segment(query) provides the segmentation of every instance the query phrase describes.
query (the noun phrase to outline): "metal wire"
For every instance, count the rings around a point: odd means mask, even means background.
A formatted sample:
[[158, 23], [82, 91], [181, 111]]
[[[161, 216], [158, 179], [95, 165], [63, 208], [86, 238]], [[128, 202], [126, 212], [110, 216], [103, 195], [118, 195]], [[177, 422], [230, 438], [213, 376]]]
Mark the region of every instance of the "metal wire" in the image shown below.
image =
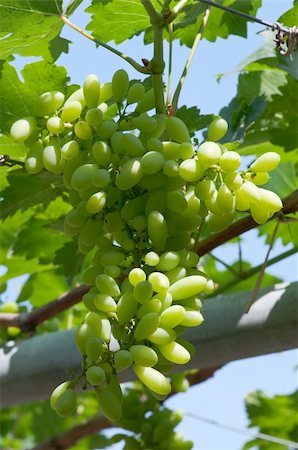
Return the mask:
[[259, 439], [285, 446], [287, 446], [289, 450], [298, 450], [298, 443], [285, 439], [269, 435], [264, 433], [256, 432], [245, 429], [239, 428], [221, 423], [215, 420], [200, 416], [191, 412], [187, 412], [184, 414], [195, 419], [226, 430], [231, 431], [236, 433], [245, 434], [255, 439]]

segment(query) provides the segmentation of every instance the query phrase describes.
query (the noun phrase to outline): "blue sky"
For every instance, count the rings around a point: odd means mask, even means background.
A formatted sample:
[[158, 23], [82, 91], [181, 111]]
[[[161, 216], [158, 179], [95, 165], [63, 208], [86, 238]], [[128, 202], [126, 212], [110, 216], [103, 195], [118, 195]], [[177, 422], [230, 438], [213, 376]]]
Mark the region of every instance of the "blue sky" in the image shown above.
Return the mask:
[[[298, 386], [294, 368], [297, 363], [297, 352], [289, 351], [281, 354], [269, 355], [231, 363], [217, 372], [213, 378], [202, 384], [193, 387], [185, 394], [179, 394], [169, 399], [166, 403], [171, 408], [182, 408], [186, 412], [192, 412], [229, 425], [246, 428], [247, 422], [244, 406], [244, 397], [250, 392], [257, 389], [264, 390], [268, 395], [290, 393]], [[213, 44], [203, 41], [200, 44], [181, 94], [180, 103], [190, 106], [197, 105], [203, 113], [218, 113], [222, 106], [227, 105], [236, 92], [237, 74], [232, 74], [222, 79], [218, 84], [216, 80], [216, 74], [227, 72], [237, 65], [243, 58], [258, 48], [263, 42], [262, 37], [257, 33], [263, 29], [260, 25], [248, 24], [249, 34], [247, 40], [232, 36], [227, 40], [218, 40]], [[62, 56], [57, 63], [66, 66], [72, 81], [81, 84], [88, 73], [96, 73], [102, 82], [110, 81], [114, 72], [120, 68], [124, 67], [132, 78], [140, 76], [127, 64], [116, 56], [101, 48], [96, 49], [92, 43], [70, 29], [64, 30], [63, 36], [73, 41], [69, 54]], [[186, 416], [180, 427], [187, 437], [195, 442], [194, 450], [238, 450], [249, 439], [244, 436], [215, 428]], [[263, 6], [258, 13], [258, 17], [274, 22], [286, 10], [292, 6], [291, 0], [263, 0]], [[263, 261], [266, 251], [265, 247], [255, 245], [257, 234], [254, 230], [245, 235], [244, 255], [256, 265]], [[297, 257], [293, 256], [271, 267], [270, 272], [278, 275], [286, 281], [297, 281]], [[143, 58], [150, 59], [152, 48], [144, 46], [141, 38], [135, 38], [118, 47], [122, 50], [139, 61]], [[173, 74], [175, 86], [181, 71], [181, 61], [185, 61], [189, 51], [175, 44], [174, 49], [174, 63], [176, 68]], [[72, 21], [84, 29], [89, 17], [82, 12], [89, 2], [85, 2], [72, 17]], [[224, 256], [229, 262], [235, 258], [230, 248], [217, 249], [216, 256]], [[277, 255], [281, 247], [278, 241], [272, 252], [271, 256]], [[18, 59], [17, 65], [28, 62], [22, 59]]]

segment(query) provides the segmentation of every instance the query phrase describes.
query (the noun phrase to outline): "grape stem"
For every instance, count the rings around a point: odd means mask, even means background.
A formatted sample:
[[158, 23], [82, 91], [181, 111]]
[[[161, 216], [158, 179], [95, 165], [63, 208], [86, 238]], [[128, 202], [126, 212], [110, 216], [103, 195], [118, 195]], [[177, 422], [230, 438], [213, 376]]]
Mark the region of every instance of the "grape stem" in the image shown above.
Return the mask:
[[172, 38], [173, 26], [171, 22], [168, 26], [169, 42], [169, 52], [168, 71], [168, 79], [167, 94], [167, 98], [166, 103], [168, 108], [171, 104], [172, 90], [172, 49], [173, 51]]
[[66, 16], [62, 15], [60, 16], [63, 22], [82, 35], [93, 42], [97, 45], [101, 46], [115, 54], [123, 59], [133, 67], [139, 72], [145, 74], [149, 74], [150, 72], [149, 68], [145, 66], [138, 63], [132, 58], [119, 51], [113, 47], [95, 38], [84, 30], [80, 28], [69, 20]]
[[202, 38], [203, 33], [209, 19], [210, 7], [208, 6], [205, 11], [199, 31], [193, 43], [190, 53], [186, 62], [175, 91], [173, 97], [172, 104], [174, 115], [176, 111], [178, 104], [180, 94], [187, 74], [192, 61], [198, 46], [198, 45]]

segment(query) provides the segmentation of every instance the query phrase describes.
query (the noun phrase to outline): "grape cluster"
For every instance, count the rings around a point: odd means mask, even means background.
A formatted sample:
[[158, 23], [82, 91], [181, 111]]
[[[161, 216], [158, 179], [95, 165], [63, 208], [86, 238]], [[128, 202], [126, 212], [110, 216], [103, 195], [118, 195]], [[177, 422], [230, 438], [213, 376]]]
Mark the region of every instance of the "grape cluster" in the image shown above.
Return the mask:
[[[92, 255], [92, 265], [84, 272], [83, 280], [92, 287], [82, 300], [88, 311], [76, 335], [76, 344], [84, 358], [83, 373], [87, 384], [95, 387], [103, 414], [112, 421], [117, 421], [121, 416], [122, 395], [117, 373], [131, 366], [138, 378], [159, 398], [164, 398], [172, 390], [167, 375], [173, 364], [185, 364], [191, 359], [192, 347], [181, 336], [186, 327], [198, 326], [204, 321], [201, 312], [201, 295], [213, 291], [213, 283], [199, 267], [199, 256], [192, 251], [201, 224], [206, 221], [213, 232], [223, 230], [232, 222], [236, 211], [250, 210], [256, 223], [263, 223], [283, 206], [279, 197], [271, 191], [260, 188], [269, 178], [268, 172], [279, 164], [279, 155], [272, 152], [265, 153], [252, 164], [248, 170], [239, 173], [241, 155], [216, 142], [225, 136], [228, 125], [224, 119], [218, 117], [210, 124], [206, 141], [196, 147], [192, 144], [187, 127], [181, 119], [163, 114], [148, 114], [154, 107], [154, 93], [152, 89], [145, 91], [144, 85], [137, 81], [131, 83], [125, 70], [118, 70], [114, 75], [111, 83], [100, 84], [96, 75], [88, 75], [82, 88], [76, 91], [66, 100], [61, 92], [45, 92], [37, 100], [34, 116], [18, 120], [11, 126], [11, 134], [15, 140], [23, 142], [30, 147], [25, 164], [27, 171], [33, 174], [45, 169], [55, 174], [62, 174], [72, 209], [65, 217], [64, 232], [78, 239], [80, 253]], [[59, 385], [52, 395], [52, 407], [61, 415], [71, 414], [75, 409], [74, 380]]]

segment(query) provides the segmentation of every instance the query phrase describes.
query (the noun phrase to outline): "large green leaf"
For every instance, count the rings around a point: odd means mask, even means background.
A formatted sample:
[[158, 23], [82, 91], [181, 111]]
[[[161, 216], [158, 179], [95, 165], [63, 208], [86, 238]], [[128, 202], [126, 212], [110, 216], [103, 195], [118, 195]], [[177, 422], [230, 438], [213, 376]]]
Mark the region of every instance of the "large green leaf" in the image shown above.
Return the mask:
[[195, 132], [205, 128], [212, 122], [213, 116], [211, 115], [206, 115], [200, 114], [200, 110], [196, 107], [192, 107], [188, 108], [185, 106], [183, 106], [177, 110], [177, 117], [184, 121], [191, 135], [193, 135]]
[[60, 55], [62, 51], [68, 52], [68, 47], [69, 41], [58, 37], [64, 24], [60, 17], [62, 10], [62, 0], [51, 0], [47, 1], [39, 0], [0, 0], [0, 28], [1, 32], [0, 49], [0, 59], [4, 60], [15, 54], [23, 56], [42, 56], [45, 60], [50, 61], [54, 60]]
[[20, 80], [14, 67], [7, 63], [3, 64], [0, 76], [0, 128], [3, 132], [7, 131], [11, 125], [16, 119], [33, 114], [34, 103], [39, 95], [45, 91], [54, 90], [66, 91], [66, 84], [68, 80], [65, 67], [55, 65], [44, 61], [40, 61], [23, 66], [25, 67], [21, 71], [24, 81]]

